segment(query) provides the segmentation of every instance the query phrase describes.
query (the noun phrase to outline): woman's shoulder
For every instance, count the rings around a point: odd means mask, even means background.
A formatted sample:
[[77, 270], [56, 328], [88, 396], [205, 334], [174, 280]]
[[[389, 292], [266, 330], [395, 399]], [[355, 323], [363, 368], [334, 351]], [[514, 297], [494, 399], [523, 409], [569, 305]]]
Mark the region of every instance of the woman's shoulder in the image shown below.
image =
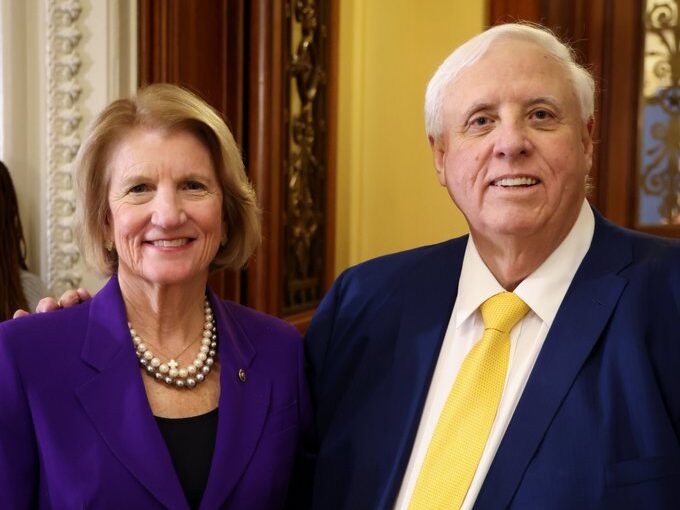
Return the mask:
[[84, 332], [87, 326], [89, 303], [85, 303], [70, 308], [48, 313], [36, 313], [23, 317], [8, 320], [0, 323], [0, 341], [8, 345], [14, 345], [21, 350], [36, 350], [41, 342], [49, 346], [63, 346], [79, 337], [78, 332]]

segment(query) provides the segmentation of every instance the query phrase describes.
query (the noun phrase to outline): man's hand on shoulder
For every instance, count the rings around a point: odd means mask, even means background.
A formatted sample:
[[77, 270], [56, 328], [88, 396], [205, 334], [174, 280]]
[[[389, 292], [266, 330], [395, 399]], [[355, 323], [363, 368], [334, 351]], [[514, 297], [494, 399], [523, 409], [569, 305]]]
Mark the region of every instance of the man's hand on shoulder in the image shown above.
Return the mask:
[[[62, 294], [60, 298], [55, 300], [53, 297], [46, 297], [40, 300], [36, 308], [35, 313], [41, 313], [55, 311], [64, 308], [68, 308], [78, 304], [91, 298], [90, 293], [85, 289], [79, 288], [76, 290], [68, 290]], [[29, 312], [22, 310], [18, 310], [14, 312], [13, 318], [23, 317], [29, 315]]]

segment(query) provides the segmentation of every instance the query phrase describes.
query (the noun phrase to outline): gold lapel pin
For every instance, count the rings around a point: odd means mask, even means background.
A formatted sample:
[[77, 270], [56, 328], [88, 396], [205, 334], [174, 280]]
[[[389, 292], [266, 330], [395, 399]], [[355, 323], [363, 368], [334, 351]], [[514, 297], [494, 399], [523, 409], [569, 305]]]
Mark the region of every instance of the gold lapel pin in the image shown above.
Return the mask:
[[241, 369], [238, 370], [238, 377], [241, 382], [245, 382], [246, 380], [246, 374], [245, 370], [241, 368]]

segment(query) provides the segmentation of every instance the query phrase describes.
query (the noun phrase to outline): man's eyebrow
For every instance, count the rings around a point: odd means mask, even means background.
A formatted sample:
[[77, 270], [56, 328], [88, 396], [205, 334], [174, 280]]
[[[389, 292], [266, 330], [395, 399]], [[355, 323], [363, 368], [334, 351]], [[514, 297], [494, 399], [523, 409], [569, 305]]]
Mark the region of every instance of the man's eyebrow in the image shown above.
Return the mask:
[[462, 116], [462, 120], [465, 121], [471, 116], [476, 113], [480, 111], [489, 109], [493, 107], [493, 103], [482, 101], [478, 101], [480, 102], [475, 102], [471, 105], [463, 112]]
[[541, 104], [548, 104], [554, 108], [558, 111], [562, 112], [561, 102], [556, 98], [552, 96], [538, 96], [529, 98], [525, 103], [525, 107], [529, 107]]

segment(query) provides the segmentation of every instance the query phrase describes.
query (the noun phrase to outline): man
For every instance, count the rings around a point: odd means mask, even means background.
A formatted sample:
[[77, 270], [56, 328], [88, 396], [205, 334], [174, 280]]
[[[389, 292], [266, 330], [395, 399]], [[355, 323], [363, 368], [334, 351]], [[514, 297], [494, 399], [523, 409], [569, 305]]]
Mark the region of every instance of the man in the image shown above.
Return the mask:
[[[429, 83], [426, 99], [427, 130], [438, 178], [467, 219], [471, 236], [371, 260], [341, 274], [317, 311], [306, 338], [310, 383], [316, 408], [319, 445], [313, 492], [315, 509], [504, 508], [678, 508], [680, 500], [680, 244], [641, 235], [614, 226], [592, 210], [585, 199], [588, 173], [592, 165], [593, 82], [587, 71], [575, 64], [571, 51], [548, 32], [533, 26], [510, 24], [492, 28], [462, 45], [445, 61]], [[505, 341], [502, 363], [480, 361], [476, 346], [485, 343], [488, 318], [479, 311], [495, 295], [510, 296], [521, 310], [509, 332], [495, 333]]]
[[[680, 244], [619, 229], [592, 210], [585, 199], [587, 176], [592, 163], [593, 82], [587, 71], [575, 64], [571, 51], [548, 32], [532, 26], [509, 24], [490, 29], [462, 45], [443, 64], [431, 80], [426, 97], [427, 130], [439, 179], [467, 219], [471, 236], [380, 258], [356, 266], [340, 276], [318, 309], [306, 339], [310, 383], [316, 408], [318, 444], [312, 492], [314, 509], [377, 509], [462, 508], [489, 509], [678, 508], [680, 491]], [[61, 298], [64, 306], [87, 297], [72, 291]]]

